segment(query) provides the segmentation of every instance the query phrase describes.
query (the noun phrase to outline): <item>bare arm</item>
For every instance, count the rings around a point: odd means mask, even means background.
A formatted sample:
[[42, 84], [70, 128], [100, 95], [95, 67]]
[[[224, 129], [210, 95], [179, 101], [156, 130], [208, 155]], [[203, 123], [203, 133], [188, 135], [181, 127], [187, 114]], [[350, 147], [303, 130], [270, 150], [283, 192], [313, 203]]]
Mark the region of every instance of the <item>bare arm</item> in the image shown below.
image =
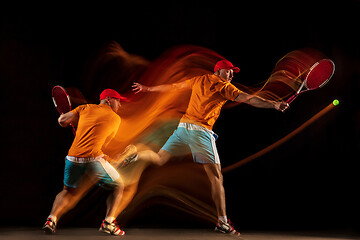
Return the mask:
[[68, 127], [72, 122], [76, 122], [78, 117], [72, 112], [68, 112], [64, 114], [61, 114], [59, 118], [58, 117], [58, 122], [61, 127]]
[[234, 100], [237, 102], [243, 102], [255, 107], [262, 108], [273, 108], [279, 111], [285, 111], [289, 106], [289, 104], [285, 102], [278, 102], [274, 101], [266, 100], [260, 97], [253, 95], [252, 95], [245, 93], [240, 93], [238, 97]]
[[187, 83], [185, 81], [181, 82], [172, 84], [167, 84], [155, 86], [147, 86], [134, 82], [132, 86], [135, 93], [144, 92], [166, 92], [176, 90], [180, 90], [184, 89], [189, 88]]

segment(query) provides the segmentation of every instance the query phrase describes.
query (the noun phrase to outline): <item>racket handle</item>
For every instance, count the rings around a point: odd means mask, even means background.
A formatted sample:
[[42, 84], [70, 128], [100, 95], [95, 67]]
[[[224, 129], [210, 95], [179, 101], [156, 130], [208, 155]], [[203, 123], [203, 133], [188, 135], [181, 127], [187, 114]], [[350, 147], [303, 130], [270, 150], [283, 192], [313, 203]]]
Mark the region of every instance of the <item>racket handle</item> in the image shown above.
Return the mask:
[[286, 102], [286, 103], [290, 104], [291, 102], [295, 100], [295, 99], [298, 95], [299, 94], [295, 94], [291, 96]]

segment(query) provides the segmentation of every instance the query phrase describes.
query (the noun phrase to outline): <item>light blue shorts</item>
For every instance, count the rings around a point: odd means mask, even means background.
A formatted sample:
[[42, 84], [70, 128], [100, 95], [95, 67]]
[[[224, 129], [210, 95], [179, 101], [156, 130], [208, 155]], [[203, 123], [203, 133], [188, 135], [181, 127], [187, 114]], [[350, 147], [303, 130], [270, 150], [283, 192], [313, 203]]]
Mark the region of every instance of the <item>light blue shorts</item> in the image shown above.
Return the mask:
[[66, 156], [65, 160], [64, 181], [64, 185], [73, 188], [77, 188], [81, 182], [84, 175], [87, 174], [94, 177], [98, 181], [100, 186], [114, 187], [118, 185], [118, 181], [117, 181], [120, 177], [119, 173], [115, 169], [112, 165], [103, 158], [99, 158], [93, 161], [80, 163], [71, 161]]
[[178, 127], [170, 137], [161, 149], [166, 151], [174, 156], [178, 156], [188, 154], [191, 152], [193, 157], [194, 162], [203, 164], [210, 163], [216, 164], [220, 164], [220, 161], [215, 142], [217, 137], [217, 135], [211, 131], [204, 128], [198, 125], [187, 123], [180, 123]]

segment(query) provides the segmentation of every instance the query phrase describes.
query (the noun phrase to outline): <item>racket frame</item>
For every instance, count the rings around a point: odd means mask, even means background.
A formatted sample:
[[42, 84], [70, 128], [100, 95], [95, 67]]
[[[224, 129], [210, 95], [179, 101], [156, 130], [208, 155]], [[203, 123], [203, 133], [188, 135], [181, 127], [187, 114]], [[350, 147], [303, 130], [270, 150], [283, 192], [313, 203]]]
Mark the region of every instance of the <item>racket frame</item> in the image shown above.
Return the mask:
[[[323, 86], [327, 84], [332, 77], [335, 71], [335, 66], [334, 62], [330, 59], [323, 59], [319, 61], [318, 61], [314, 64], [311, 67], [307, 73], [305, 79], [302, 83], [299, 88], [294, 95], [291, 96], [286, 102], [289, 104], [297, 98], [297, 96], [301, 93], [308, 92], [306, 91], [312, 90], [323, 87]], [[309, 88], [309, 86], [307, 84], [308, 78], [313, 69], [319, 65], [322, 61], [326, 61], [331, 63], [333, 67], [333, 69], [331, 75], [317, 87], [315, 88]], [[301, 91], [305, 86], [306, 90]]]
[[[72, 107], [70, 99], [70, 97], [67, 93], [66, 90], [61, 86], [57, 85], [53, 87], [52, 92], [52, 99], [55, 106], [57, 110], [60, 114], [64, 114], [66, 112], [61, 111], [59, 108], [57, 103], [56, 102], [54, 95], [54, 89], [59, 88], [62, 90], [65, 95], [67, 99], [67, 101], [69, 105], [69, 111], [71, 111]], [[72, 127], [72, 131], [75, 137], [76, 133], [76, 130], [73, 124], [71, 122], [70, 125]]]

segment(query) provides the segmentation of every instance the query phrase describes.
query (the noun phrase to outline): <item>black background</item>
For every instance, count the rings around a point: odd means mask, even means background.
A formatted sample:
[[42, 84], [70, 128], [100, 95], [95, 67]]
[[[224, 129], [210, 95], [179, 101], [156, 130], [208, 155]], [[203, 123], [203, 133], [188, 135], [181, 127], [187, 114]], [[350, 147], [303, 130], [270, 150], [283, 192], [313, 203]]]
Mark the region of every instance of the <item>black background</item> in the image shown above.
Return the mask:
[[[235, 76], [234, 81], [251, 86], [267, 79], [276, 62], [288, 52], [305, 47], [312, 47], [324, 53], [336, 63], [336, 72], [329, 84], [320, 90], [306, 94], [294, 102], [286, 113], [253, 108], [243, 105], [228, 109], [224, 109], [214, 129], [219, 135], [218, 148], [224, 167], [258, 151], [286, 135], [329, 104], [336, 98], [340, 100], [340, 105], [282, 146], [248, 164], [224, 175], [229, 217], [242, 229], [334, 229], [359, 230], [358, 166], [359, 130], [360, 117], [357, 97], [359, 89], [360, 65], [360, 36], [358, 32], [360, 6], [358, 2], [338, 3], [319, 3], [315, 6], [309, 2], [292, 1], [285, 4], [263, 3], [248, 4], [212, 3], [176, 3], [168, 4], [138, 3], [122, 5], [110, 4], [76, 6], [59, 2], [49, 6], [14, 6], [1, 8], [0, 49], [0, 69], [2, 110], [1, 119], [1, 175], [0, 220], [2, 225], [20, 224], [40, 227], [49, 212], [55, 195], [62, 188], [63, 168], [63, 159], [72, 141], [71, 132], [59, 128], [56, 120], [58, 115], [51, 100], [51, 88], [55, 85], [71, 86], [84, 89], [82, 78], [86, 64], [102, 46], [112, 40], [116, 41], [129, 53], [140, 55], [151, 61], [171, 47], [184, 44], [193, 44], [211, 49], [221, 54], [241, 68], [241, 73]], [[140, 213], [138, 223], [136, 218], [127, 226], [151, 226], [151, 221], [163, 227], [189, 227], [196, 220], [176, 210], [166, 211], [164, 206], [155, 206]], [[93, 209], [93, 216], [103, 216], [103, 207], [94, 203], [89, 208]], [[84, 226], [93, 224], [91, 218], [83, 219]]]

